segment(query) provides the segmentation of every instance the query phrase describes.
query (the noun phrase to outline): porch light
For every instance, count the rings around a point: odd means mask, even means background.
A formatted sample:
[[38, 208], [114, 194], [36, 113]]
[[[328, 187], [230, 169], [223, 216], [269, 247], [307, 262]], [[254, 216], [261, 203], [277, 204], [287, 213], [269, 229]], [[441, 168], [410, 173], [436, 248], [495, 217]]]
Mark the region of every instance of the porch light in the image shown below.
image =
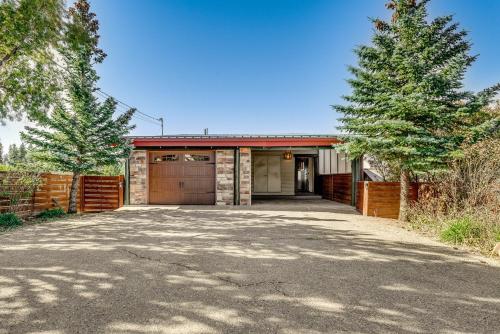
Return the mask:
[[285, 151], [283, 155], [283, 158], [286, 160], [291, 160], [293, 156], [292, 152], [290, 151]]

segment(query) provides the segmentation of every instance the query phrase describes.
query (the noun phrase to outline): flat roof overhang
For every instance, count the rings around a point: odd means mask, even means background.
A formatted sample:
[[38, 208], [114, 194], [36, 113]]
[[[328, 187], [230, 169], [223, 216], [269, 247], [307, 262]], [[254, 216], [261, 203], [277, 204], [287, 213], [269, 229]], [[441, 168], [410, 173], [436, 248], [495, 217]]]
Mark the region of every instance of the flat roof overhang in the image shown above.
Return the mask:
[[135, 147], [227, 147], [330, 147], [341, 142], [336, 136], [306, 135], [296, 136], [298, 135], [272, 136], [235, 136], [221, 135], [191, 136], [185, 135], [183, 136], [171, 136], [129, 137]]

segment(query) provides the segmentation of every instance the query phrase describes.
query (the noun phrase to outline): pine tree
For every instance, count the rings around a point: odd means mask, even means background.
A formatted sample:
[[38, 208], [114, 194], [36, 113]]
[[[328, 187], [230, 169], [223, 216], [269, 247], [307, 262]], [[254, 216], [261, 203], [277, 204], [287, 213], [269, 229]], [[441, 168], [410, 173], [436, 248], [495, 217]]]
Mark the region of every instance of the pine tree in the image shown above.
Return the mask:
[[26, 147], [24, 143], [21, 143], [18, 149], [18, 155], [16, 163], [19, 164], [25, 163], [27, 160], [27, 151]]
[[104, 52], [97, 47], [99, 36], [97, 32], [99, 26], [94, 14], [89, 11], [90, 7], [86, 0], [78, 0], [69, 11], [70, 20], [65, 35], [65, 41], [59, 50], [67, 67], [66, 81], [64, 87], [65, 97], [56, 104], [54, 110], [50, 115], [38, 118], [39, 128], [27, 127], [22, 137], [26, 142], [32, 144], [36, 151], [33, 158], [51, 163], [58, 170], [73, 172], [68, 212], [73, 213], [77, 212], [76, 202], [79, 179], [81, 174], [95, 172], [98, 167], [117, 163], [121, 159], [127, 157], [131, 149], [129, 141], [124, 137], [133, 127], [129, 123], [134, 112], [133, 108], [115, 119], [113, 118], [116, 108], [116, 101], [111, 98], [102, 103], [98, 102], [94, 94], [98, 77], [93, 67], [94, 62], [102, 62], [105, 56]]
[[349, 103], [344, 106], [333, 106], [336, 110], [344, 114], [341, 129], [352, 136], [346, 136], [345, 150], [353, 157], [369, 154], [397, 166], [400, 171], [401, 190], [400, 201], [400, 220], [407, 220], [408, 198], [410, 175], [436, 170], [443, 167], [450, 158], [459, 151], [460, 145], [473, 134], [477, 138], [499, 125], [498, 118], [481, 124], [475, 123], [483, 107], [489, 104], [500, 87], [496, 85], [476, 94], [463, 90], [462, 80], [467, 69], [477, 58], [469, 54], [472, 44], [466, 39], [467, 33], [459, 28], [451, 16], [438, 17], [429, 22], [426, 7], [430, 0], [392, 0], [385, 6], [393, 12], [391, 23], [374, 18], [375, 30], [371, 45], [358, 47], [355, 51], [358, 58], [358, 67], [348, 67], [353, 76], [348, 82], [353, 90], [351, 95], [343, 98]]
[[18, 160], [19, 160], [19, 152], [18, 148], [16, 144], [10, 144], [9, 147], [8, 152], [6, 156], [7, 158], [6, 160], [7, 164], [11, 165], [11, 166], [15, 165]]

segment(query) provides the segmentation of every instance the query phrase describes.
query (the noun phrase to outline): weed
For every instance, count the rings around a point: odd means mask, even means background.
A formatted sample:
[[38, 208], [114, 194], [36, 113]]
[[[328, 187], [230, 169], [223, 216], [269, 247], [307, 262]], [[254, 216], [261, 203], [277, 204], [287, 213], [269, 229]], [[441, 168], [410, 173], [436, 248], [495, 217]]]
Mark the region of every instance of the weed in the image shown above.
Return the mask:
[[0, 228], [11, 228], [20, 226], [22, 223], [21, 219], [15, 214], [13, 213], [0, 213]]
[[37, 215], [37, 218], [44, 219], [44, 220], [49, 219], [60, 217], [66, 215], [65, 211], [61, 208], [56, 208], [52, 209], [48, 209], [42, 212]]
[[450, 242], [454, 244], [475, 244], [477, 240], [481, 238], [482, 233], [480, 225], [476, 224], [472, 218], [468, 216], [464, 216], [456, 219], [452, 219], [445, 223], [446, 228], [441, 232], [441, 238], [443, 241]]

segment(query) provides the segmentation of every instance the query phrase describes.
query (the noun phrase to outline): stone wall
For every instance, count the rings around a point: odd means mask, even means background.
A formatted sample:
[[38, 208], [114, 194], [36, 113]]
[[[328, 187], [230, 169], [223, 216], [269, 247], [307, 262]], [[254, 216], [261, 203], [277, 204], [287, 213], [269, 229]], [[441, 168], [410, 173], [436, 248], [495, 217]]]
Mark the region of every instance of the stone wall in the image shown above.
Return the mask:
[[130, 181], [129, 187], [130, 191], [130, 204], [134, 205], [143, 204], [148, 204], [148, 192], [147, 173], [148, 169], [147, 158], [147, 151], [143, 150], [133, 150], [129, 159]]
[[234, 150], [217, 150], [216, 153], [216, 205], [234, 205]]
[[252, 166], [251, 163], [251, 148], [240, 148], [240, 177], [239, 175], [240, 181], [240, 205], [251, 205], [251, 180], [252, 182], [251, 173]]

